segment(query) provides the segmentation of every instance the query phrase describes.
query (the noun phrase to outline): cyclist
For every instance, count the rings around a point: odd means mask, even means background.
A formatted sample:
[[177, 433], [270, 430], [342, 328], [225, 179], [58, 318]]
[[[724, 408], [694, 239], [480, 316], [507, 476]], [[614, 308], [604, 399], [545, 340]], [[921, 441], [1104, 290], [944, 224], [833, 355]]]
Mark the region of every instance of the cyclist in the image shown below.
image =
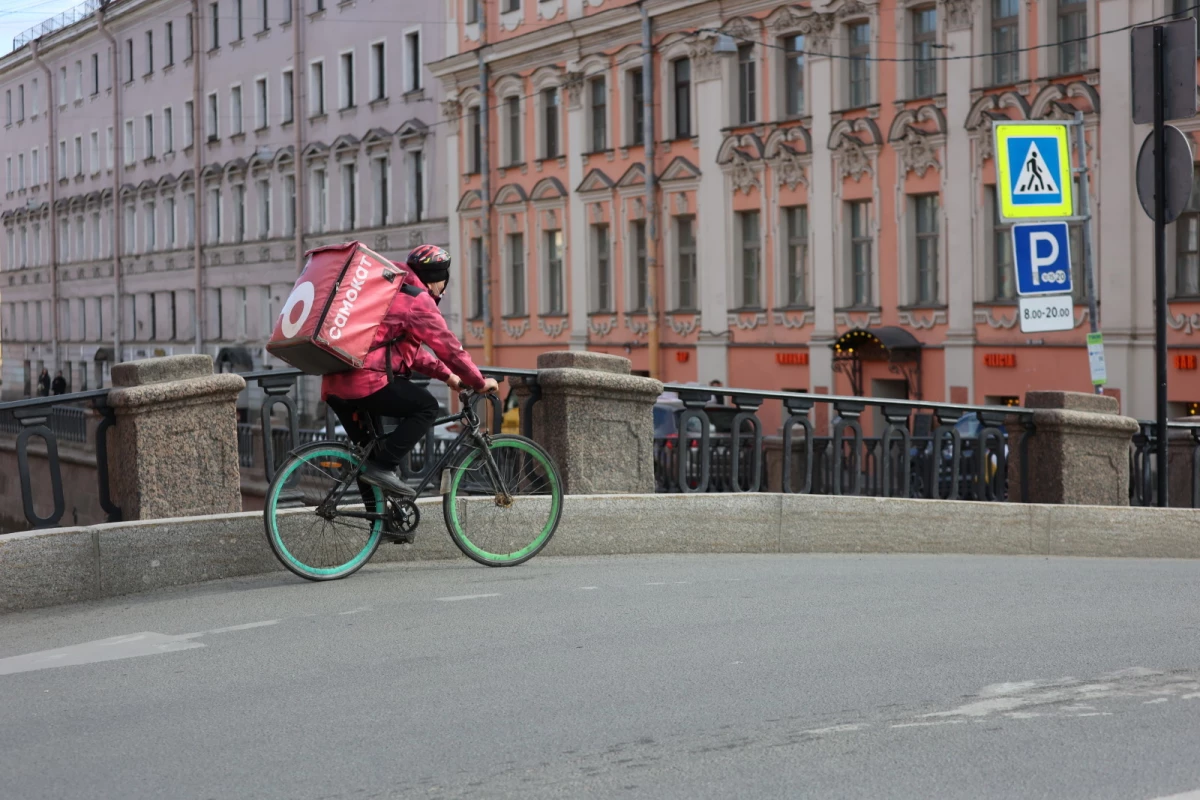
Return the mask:
[[[446, 250], [426, 243], [411, 251], [404, 266], [404, 281], [377, 330], [371, 350], [360, 369], [324, 376], [321, 396], [338, 417], [352, 442], [364, 446], [369, 440], [368, 426], [359, 422], [358, 414], [385, 415], [400, 420], [394, 431], [382, 436], [363, 468], [360, 480], [384, 489], [393, 494], [411, 498], [416, 493], [402, 482], [395, 469], [432, 426], [440, 406], [427, 389], [409, 380], [413, 371], [444, 381], [455, 392], [465, 385], [481, 393], [494, 393], [498, 382], [483, 376], [437, 309], [447, 285], [452, 258]], [[421, 347], [427, 344], [433, 354]]]

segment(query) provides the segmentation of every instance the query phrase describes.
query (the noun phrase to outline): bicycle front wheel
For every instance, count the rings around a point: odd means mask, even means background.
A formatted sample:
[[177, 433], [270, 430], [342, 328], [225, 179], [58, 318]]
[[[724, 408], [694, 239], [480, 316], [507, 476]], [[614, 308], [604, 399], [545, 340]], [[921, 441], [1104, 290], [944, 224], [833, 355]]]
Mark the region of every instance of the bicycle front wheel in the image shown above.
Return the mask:
[[518, 565], [537, 555], [550, 540], [560, 519], [563, 503], [562, 480], [551, 457], [536, 443], [521, 436], [499, 435], [492, 438], [487, 454], [480, 448], [470, 448], [451, 470], [449, 489], [443, 499], [444, 518], [453, 541], [465, 555], [479, 563], [493, 567]]
[[385, 498], [379, 488], [348, 479], [359, 467], [359, 458], [347, 447], [333, 443], [319, 443], [297, 452], [280, 469], [269, 489], [264, 510], [267, 538], [274, 553], [284, 566], [299, 577], [315, 581], [333, 580], [346, 577], [361, 568], [369, 559], [380, 543]]

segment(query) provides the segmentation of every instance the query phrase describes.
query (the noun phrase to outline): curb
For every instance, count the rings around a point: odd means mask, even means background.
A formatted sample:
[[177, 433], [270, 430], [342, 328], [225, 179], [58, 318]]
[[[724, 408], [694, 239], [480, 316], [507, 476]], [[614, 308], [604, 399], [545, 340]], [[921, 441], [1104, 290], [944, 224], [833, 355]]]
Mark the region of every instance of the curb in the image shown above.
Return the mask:
[[[569, 495], [560, 525], [544, 556], [734, 553], [897, 553], [1162, 558], [1200, 558], [1200, 515], [1190, 509], [1066, 506], [771, 494], [708, 494], [700, 495]], [[127, 522], [11, 534], [0, 537], [0, 613], [106, 598], [221, 579], [282, 571], [265, 539], [261, 511], [234, 514]], [[439, 497], [421, 501], [422, 525], [414, 545], [382, 545], [372, 560], [381, 563], [462, 558], [443, 525]]]

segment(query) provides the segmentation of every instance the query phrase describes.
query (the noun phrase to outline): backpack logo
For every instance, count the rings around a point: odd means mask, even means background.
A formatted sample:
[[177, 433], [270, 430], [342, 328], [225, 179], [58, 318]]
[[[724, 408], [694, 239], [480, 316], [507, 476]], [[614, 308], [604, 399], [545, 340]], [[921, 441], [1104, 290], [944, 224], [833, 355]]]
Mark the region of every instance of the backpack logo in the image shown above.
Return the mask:
[[315, 288], [313, 282], [306, 281], [296, 285], [281, 311], [280, 325], [282, 333], [285, 339], [290, 339], [295, 337], [303, 327], [311, 313], [315, 299]]

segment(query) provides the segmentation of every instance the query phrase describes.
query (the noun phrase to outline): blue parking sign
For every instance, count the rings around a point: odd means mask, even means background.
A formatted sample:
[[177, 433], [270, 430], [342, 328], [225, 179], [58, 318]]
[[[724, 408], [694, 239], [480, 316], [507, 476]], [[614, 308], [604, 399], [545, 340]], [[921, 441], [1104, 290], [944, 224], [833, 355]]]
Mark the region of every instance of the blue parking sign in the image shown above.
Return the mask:
[[1072, 276], [1070, 252], [1069, 230], [1067, 222], [1016, 223], [1012, 228], [1014, 263], [1018, 295], [1023, 296], [1051, 295], [1072, 292]]

